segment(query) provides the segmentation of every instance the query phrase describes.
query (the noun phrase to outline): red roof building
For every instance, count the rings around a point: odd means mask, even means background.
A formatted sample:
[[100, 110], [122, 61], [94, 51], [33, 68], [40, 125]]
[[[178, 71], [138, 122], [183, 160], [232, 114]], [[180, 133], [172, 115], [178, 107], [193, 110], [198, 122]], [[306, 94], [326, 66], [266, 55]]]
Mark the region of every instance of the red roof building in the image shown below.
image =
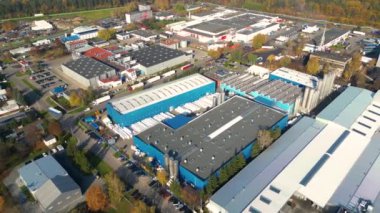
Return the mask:
[[93, 48], [89, 50], [84, 53], [85, 56], [93, 58], [99, 60], [105, 60], [109, 58], [107, 57], [113, 56], [113, 53], [102, 48], [96, 47]]

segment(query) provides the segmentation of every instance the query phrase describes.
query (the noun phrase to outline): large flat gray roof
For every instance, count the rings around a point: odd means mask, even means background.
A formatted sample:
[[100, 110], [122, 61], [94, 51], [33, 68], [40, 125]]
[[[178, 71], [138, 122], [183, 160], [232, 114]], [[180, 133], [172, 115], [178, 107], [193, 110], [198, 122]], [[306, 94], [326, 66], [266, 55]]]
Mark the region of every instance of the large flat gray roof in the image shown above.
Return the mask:
[[132, 59], [137, 60], [138, 63], [145, 67], [150, 67], [164, 62], [181, 56], [185, 55], [185, 53], [181, 51], [169, 48], [159, 45], [153, 45], [155, 46], [151, 46], [140, 49], [136, 51], [129, 52], [127, 55], [132, 57]]
[[239, 96], [234, 97], [180, 128], [175, 130], [163, 124], [157, 125], [139, 134], [138, 137], [147, 143], [155, 147], [163, 153], [167, 153], [180, 161], [180, 165], [187, 169], [200, 178], [206, 179], [218, 169], [253, 141], [255, 140], [259, 129], [266, 129], [271, 127], [283, 118], [285, 114], [260, 104]]
[[332, 52], [329, 53], [329, 52], [316, 51], [311, 54], [320, 58], [325, 58], [341, 62], [347, 62], [352, 58], [349, 56], [340, 54]]
[[224, 32], [230, 29], [240, 30], [250, 26], [257, 23], [259, 21], [263, 19], [264, 19], [264, 17], [255, 15], [253, 14], [248, 13], [246, 14], [238, 15], [234, 17], [227, 19], [215, 19], [208, 21], [203, 22], [199, 24], [194, 25], [187, 28], [186, 30], [200, 30], [217, 34]]
[[[326, 44], [345, 34], [350, 31], [347, 30], [335, 28], [333, 28], [328, 30], [327, 30], [325, 34], [325, 44]], [[320, 45], [322, 37], [323, 34], [320, 34], [314, 38], [313, 41], [318, 46]]]
[[325, 108], [317, 115], [317, 119], [332, 121], [349, 129], [352, 125], [368, 106], [372, 102], [374, 94], [370, 91], [365, 89], [350, 86], [331, 103]]
[[94, 59], [87, 57], [83, 57], [76, 60], [73, 60], [63, 64], [66, 67], [86, 78], [89, 79], [114, 71], [115, 69], [109, 66]]
[[211, 197], [210, 201], [218, 205], [228, 212], [241, 212], [260, 194], [262, 190], [266, 188], [277, 175], [299, 154], [313, 139], [317, 135], [321, 132], [326, 125], [313, 119], [308, 117], [304, 117], [285, 133], [273, 144], [250, 163]]

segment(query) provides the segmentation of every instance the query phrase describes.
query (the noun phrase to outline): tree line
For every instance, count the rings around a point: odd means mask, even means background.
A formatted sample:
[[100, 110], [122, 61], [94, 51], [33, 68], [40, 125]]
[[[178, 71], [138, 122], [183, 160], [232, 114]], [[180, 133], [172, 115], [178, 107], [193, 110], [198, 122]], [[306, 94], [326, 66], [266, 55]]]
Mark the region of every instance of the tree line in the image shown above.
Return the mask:
[[368, 25], [376, 27], [380, 27], [380, 1], [376, 0], [208, 0], [211, 2], [228, 6], [241, 7], [249, 9], [293, 15], [297, 15], [306, 17], [322, 19], [327, 19], [331, 21], [346, 23], [357, 25]]
[[69, 12], [81, 10], [92, 9], [96, 9], [114, 7], [122, 6], [128, 2], [127, 0], [11, 0], [7, 1], [0, 1], [0, 18], [9, 18], [26, 16], [30, 16], [37, 13], [52, 13]]

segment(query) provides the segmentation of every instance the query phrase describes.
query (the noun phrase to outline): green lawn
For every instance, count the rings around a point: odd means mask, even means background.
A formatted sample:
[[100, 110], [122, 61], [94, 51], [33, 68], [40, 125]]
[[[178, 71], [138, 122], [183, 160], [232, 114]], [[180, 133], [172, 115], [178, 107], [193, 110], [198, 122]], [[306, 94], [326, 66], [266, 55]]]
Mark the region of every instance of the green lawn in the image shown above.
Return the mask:
[[130, 199], [132, 201], [128, 201], [128, 200], [124, 198], [120, 203], [113, 208], [110, 208], [105, 212], [110, 213], [118, 213], [131, 212], [133, 209], [133, 204], [131, 202], [133, 201]]
[[112, 172], [112, 168], [100, 158], [97, 156], [89, 152], [87, 152], [86, 155], [90, 163], [93, 168], [97, 169], [101, 176], [103, 176], [107, 174], [108, 173]]
[[109, 8], [93, 10], [89, 10], [72, 12], [63, 13], [51, 14], [46, 14], [45, 16], [39, 17], [30, 16], [26, 17], [20, 17], [0, 20], [0, 22], [9, 21], [17, 21], [26, 20], [30, 21], [44, 19], [48, 18], [52, 18], [59, 17], [57, 18], [70, 17], [77, 17], [77, 16], [85, 18], [89, 20], [96, 20], [106, 18], [111, 16], [114, 9], [121, 8], [123, 7], [117, 7], [115, 8]]
[[50, 106], [55, 107], [58, 105], [53, 101], [51, 97], [47, 97], [49, 98], [46, 98], [46, 101]]
[[27, 79], [22, 79], [23, 83], [29, 87], [31, 89], [37, 91], [39, 91], [38, 88], [37, 88]]
[[72, 110], [67, 113], [69, 114], [75, 114], [83, 111], [88, 107], [84, 106], [79, 106], [81, 107], [77, 107], [77, 108]]

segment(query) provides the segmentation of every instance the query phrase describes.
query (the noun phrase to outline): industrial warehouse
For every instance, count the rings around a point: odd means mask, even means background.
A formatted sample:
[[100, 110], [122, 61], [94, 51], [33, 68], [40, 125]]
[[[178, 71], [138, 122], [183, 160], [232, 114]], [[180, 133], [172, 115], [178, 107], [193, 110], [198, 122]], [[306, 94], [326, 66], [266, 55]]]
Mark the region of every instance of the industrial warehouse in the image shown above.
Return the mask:
[[141, 120], [169, 110], [186, 103], [194, 101], [208, 94], [213, 94], [215, 91], [215, 82], [199, 74], [194, 74], [186, 77], [139, 92], [135, 94], [110, 101], [106, 106], [108, 114], [113, 121], [119, 125], [124, 126], [128, 126], [136, 122]]
[[94, 59], [86, 57], [83, 57], [76, 60], [71, 61], [61, 65], [62, 70], [64, 74], [68, 76], [80, 84], [84, 88], [98, 88], [98, 81], [102, 79], [106, 79], [116, 75], [116, 70], [113, 68]]
[[179, 177], [180, 179], [193, 185], [194, 187], [202, 189], [207, 185], [208, 178], [212, 175], [239, 153], [242, 153], [245, 158], [250, 158], [252, 147], [256, 139], [259, 130], [264, 129], [278, 128], [282, 129], [286, 127], [288, 118], [286, 114], [239, 96], [235, 96], [213, 109], [198, 117], [181, 127], [174, 129], [167, 125], [161, 123], [145, 131], [134, 137], [134, 143], [136, 147], [149, 156], [153, 157], [164, 167], [168, 168], [171, 176], [175, 178]]
[[134, 51], [130, 52], [126, 55], [130, 56], [134, 60], [136, 60], [138, 64], [136, 68], [142, 71], [146, 75], [150, 75], [156, 73], [165, 69], [170, 68], [188, 61], [191, 59], [191, 55], [186, 55], [186, 53], [181, 51], [177, 50], [158, 45], [147, 47]]
[[286, 112], [291, 116], [301, 112], [304, 113], [308, 113], [312, 110], [326, 97], [332, 92], [335, 77], [334, 73], [326, 74], [322, 79], [284, 67], [271, 72], [268, 79], [264, 79], [248, 74], [239, 75], [237, 74], [226, 77], [221, 82], [221, 90], [226, 91], [243, 96], [247, 95], [251, 97], [256, 101], [266, 105]]
[[287, 212], [291, 207], [287, 205], [288, 201], [294, 199], [308, 200], [312, 203], [314, 208], [335, 212], [339, 209], [356, 210], [362, 199], [378, 208], [379, 200], [380, 184], [377, 180], [380, 164], [380, 146], [379, 142], [380, 136], [378, 129], [380, 125], [380, 92], [374, 93], [364, 89], [353, 87], [349, 87], [329, 105], [314, 119], [307, 117], [302, 118], [296, 125], [291, 128], [272, 145], [270, 149], [266, 150], [211, 197], [208, 207], [212, 212]]

